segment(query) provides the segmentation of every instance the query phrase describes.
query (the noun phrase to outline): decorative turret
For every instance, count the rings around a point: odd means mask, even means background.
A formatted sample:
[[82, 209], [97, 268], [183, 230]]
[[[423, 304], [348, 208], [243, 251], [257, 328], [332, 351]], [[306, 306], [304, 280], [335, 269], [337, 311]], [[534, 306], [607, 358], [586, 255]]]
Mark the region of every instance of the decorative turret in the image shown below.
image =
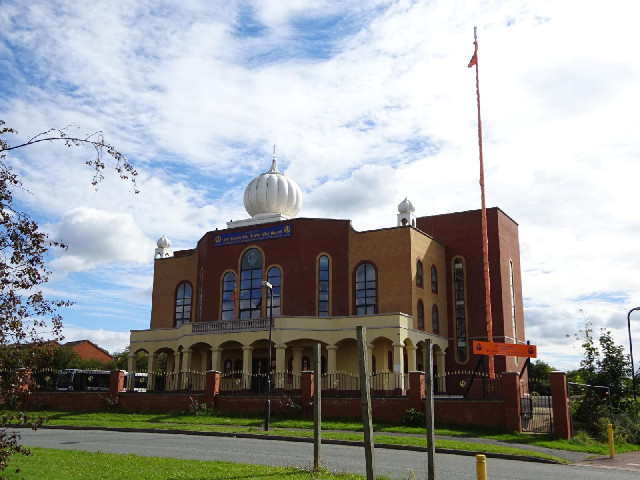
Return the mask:
[[155, 250], [154, 259], [160, 259], [164, 258], [173, 257], [173, 252], [170, 247], [171, 247], [171, 242], [167, 236], [163, 235], [160, 239], [157, 240], [157, 247]]
[[406, 196], [405, 198], [398, 206], [398, 212], [397, 216], [398, 226], [416, 226], [416, 221], [414, 213], [415, 209], [412, 203], [411, 203]]

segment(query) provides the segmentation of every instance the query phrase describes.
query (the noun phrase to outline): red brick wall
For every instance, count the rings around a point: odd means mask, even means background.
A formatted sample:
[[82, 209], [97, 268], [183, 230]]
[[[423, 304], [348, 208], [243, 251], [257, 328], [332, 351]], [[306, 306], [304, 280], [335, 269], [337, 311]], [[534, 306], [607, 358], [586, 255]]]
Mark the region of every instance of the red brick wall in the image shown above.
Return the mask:
[[31, 392], [29, 396], [25, 398], [25, 410], [40, 410], [44, 409], [48, 410], [71, 411], [102, 411], [106, 410], [107, 402], [106, 400], [109, 396], [109, 392]]
[[439, 399], [434, 402], [435, 416], [435, 422], [443, 424], [470, 425], [501, 428], [505, 426], [504, 402], [500, 401], [483, 401], [445, 400]]
[[[348, 315], [348, 299], [346, 293], [349, 287], [348, 262], [348, 242], [351, 225], [348, 220], [314, 219], [299, 218], [272, 224], [268, 226], [292, 225], [292, 236], [283, 238], [243, 244], [214, 247], [214, 238], [220, 231], [209, 232], [198, 242], [198, 271], [203, 270], [203, 291], [208, 293], [203, 296], [202, 322], [218, 320], [220, 316], [221, 281], [223, 273], [230, 270], [239, 275], [240, 262], [243, 252], [249, 248], [254, 247], [262, 251], [265, 271], [272, 266], [279, 266], [282, 271], [282, 315], [297, 316], [316, 315], [316, 260], [318, 253], [327, 253], [331, 258], [331, 315]], [[224, 233], [248, 230], [259, 229], [262, 225], [254, 225], [240, 228], [224, 230]], [[198, 312], [197, 303], [192, 311]], [[240, 283], [237, 277], [238, 288]]]
[[[457, 256], [463, 257], [465, 263], [467, 303], [468, 347], [471, 353], [471, 340], [475, 337], [486, 340], [487, 332], [485, 318], [484, 277], [482, 251], [481, 210], [470, 211], [417, 218], [417, 227], [446, 245], [446, 274], [447, 308], [450, 332], [455, 332], [452, 292], [452, 261]], [[512, 336], [510, 311], [511, 305], [509, 279], [509, 259], [513, 259], [516, 301], [516, 315], [518, 326], [518, 338], [524, 340], [524, 322], [523, 318], [518, 225], [498, 208], [487, 208], [487, 214], [493, 333], [495, 341], [504, 342], [504, 335]], [[446, 365], [448, 370], [475, 368], [479, 356], [471, 354], [465, 364], [459, 364], [455, 356], [455, 348], [447, 349]], [[495, 369], [497, 373], [514, 369], [515, 365], [513, 359], [507, 364], [504, 357], [496, 356], [495, 361]], [[447, 385], [450, 392], [454, 393], [456, 385]]]
[[[42, 409], [66, 411], [108, 411], [107, 400], [110, 392], [32, 392], [26, 399], [25, 409], [30, 410], [38, 410]], [[156, 412], [187, 411], [191, 403], [190, 397], [199, 403], [212, 404], [212, 398], [204, 394], [163, 394], [141, 393], [119, 393], [117, 410], [140, 412]]]
[[121, 393], [118, 398], [119, 400], [119, 409], [126, 411], [145, 412], [151, 412], [158, 411], [165, 412], [188, 411], [191, 405], [192, 401], [197, 401], [200, 405], [204, 403], [209, 407], [213, 404], [213, 399], [205, 394], [168, 394], [138, 393]]

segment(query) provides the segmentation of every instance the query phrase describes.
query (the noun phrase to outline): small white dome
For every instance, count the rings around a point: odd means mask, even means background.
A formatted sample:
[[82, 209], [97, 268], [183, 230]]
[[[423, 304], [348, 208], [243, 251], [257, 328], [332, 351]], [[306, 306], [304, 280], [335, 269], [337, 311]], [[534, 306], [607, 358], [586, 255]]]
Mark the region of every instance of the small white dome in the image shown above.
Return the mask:
[[302, 193], [295, 181], [278, 171], [275, 157], [274, 156], [270, 170], [253, 179], [246, 188], [244, 194], [244, 203], [246, 210], [252, 217], [262, 214], [280, 214], [291, 218], [296, 216], [302, 205]]
[[405, 196], [405, 198], [398, 206], [398, 211], [401, 215], [402, 214], [414, 213], [415, 209], [412, 203]]
[[160, 248], [170, 248], [171, 246], [171, 241], [164, 235], [159, 239], [157, 241], [157, 247]]

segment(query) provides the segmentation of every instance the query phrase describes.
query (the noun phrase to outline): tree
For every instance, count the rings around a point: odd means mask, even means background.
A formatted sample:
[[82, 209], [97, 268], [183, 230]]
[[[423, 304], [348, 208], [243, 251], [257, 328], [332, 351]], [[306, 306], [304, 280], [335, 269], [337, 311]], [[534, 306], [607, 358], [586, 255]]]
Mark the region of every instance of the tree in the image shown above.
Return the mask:
[[[127, 345], [122, 352], [118, 352], [113, 355], [115, 363], [115, 367], [120, 370], [128, 370], [128, 357], [130, 353], [130, 347], [131, 346]], [[139, 351], [136, 356], [136, 371], [146, 371], [148, 367], [148, 357], [146, 353]]]
[[[581, 400], [575, 404], [574, 412], [574, 420], [584, 428], [601, 437], [604, 424], [611, 420], [618, 421], [617, 429], [621, 430], [627, 423], [627, 417], [633, 413], [633, 402], [631, 394], [631, 370], [629, 356], [624, 353], [624, 346], [616, 345], [609, 330], [601, 329], [597, 345], [591, 323], [587, 321], [584, 328], [575, 337], [581, 341], [583, 357], [579, 370], [570, 373], [569, 380], [575, 383], [590, 385], [589, 387], [573, 386], [574, 393], [579, 393]], [[627, 437], [635, 441], [640, 440], [640, 432], [637, 428], [627, 430]]]
[[[18, 145], [9, 145], [5, 135], [18, 133], [0, 120], [0, 369], [37, 368], [46, 356], [52, 353], [56, 341], [62, 338], [62, 319], [56, 310], [72, 303], [66, 300], [44, 298], [41, 288], [48, 280], [50, 273], [46, 266], [45, 255], [52, 248], [66, 248], [63, 244], [49, 240], [47, 235], [27, 213], [19, 211], [14, 204], [14, 191], [24, 188], [20, 179], [13, 171], [6, 153], [42, 142], [61, 142], [68, 147], [91, 146], [95, 151], [95, 157], [85, 163], [94, 170], [92, 185], [97, 188], [103, 177], [105, 166], [105, 153], [113, 159], [115, 170], [122, 180], [131, 180], [135, 193], [139, 192], [135, 183], [137, 172], [123, 154], [105, 141], [101, 131], [85, 136], [75, 136], [68, 134], [72, 126], [45, 131]], [[43, 419], [33, 419], [21, 412], [17, 415], [3, 415], [0, 419], [0, 472], [6, 468], [9, 457], [15, 453], [29, 453], [18, 444], [18, 436], [7, 429], [10, 422], [15, 421], [37, 428]], [[0, 408], [19, 407], [24, 393], [25, 376], [19, 373], [3, 376], [0, 382]]]

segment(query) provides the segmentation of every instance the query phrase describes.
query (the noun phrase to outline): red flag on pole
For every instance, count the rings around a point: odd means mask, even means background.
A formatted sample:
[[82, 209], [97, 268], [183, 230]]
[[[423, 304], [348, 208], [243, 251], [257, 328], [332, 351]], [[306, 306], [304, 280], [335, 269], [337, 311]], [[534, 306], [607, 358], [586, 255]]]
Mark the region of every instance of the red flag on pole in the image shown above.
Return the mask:
[[476, 65], [477, 63], [477, 42], [474, 42], [475, 48], [474, 54], [473, 55], [468, 65], [468, 68], [470, 68]]

